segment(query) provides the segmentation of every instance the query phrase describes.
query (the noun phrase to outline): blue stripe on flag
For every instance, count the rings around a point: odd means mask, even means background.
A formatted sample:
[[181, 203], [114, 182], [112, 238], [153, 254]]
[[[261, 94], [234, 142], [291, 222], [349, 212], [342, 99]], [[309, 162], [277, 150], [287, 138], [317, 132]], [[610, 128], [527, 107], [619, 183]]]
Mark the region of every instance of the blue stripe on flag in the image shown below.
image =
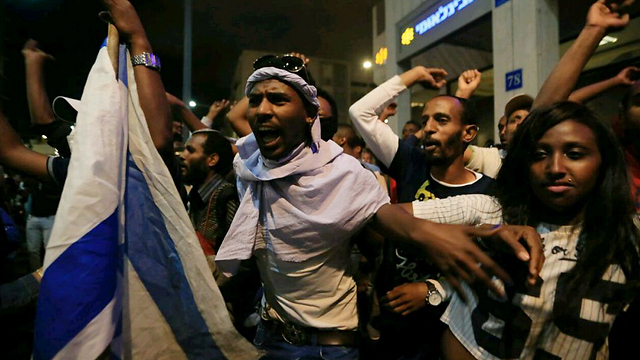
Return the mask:
[[174, 243], [168, 232], [161, 212], [155, 204], [145, 178], [129, 154], [127, 173], [127, 187], [125, 193], [126, 233], [127, 255], [140, 279], [165, 318], [179, 344], [189, 359], [221, 359], [225, 358], [211, 336], [210, 331], [198, 308], [184, 270], [183, 265]]
[[119, 47], [118, 71], [118, 80], [121, 81], [128, 89], [128, 83], [127, 60], [127, 50], [126, 46], [121, 44]]
[[117, 209], [114, 213], [65, 250], [47, 269], [41, 284], [36, 317], [35, 337], [44, 341], [36, 341], [33, 356], [35, 360], [51, 359], [96, 317], [113, 298], [116, 288], [117, 278], [116, 274], [118, 247], [118, 220]]

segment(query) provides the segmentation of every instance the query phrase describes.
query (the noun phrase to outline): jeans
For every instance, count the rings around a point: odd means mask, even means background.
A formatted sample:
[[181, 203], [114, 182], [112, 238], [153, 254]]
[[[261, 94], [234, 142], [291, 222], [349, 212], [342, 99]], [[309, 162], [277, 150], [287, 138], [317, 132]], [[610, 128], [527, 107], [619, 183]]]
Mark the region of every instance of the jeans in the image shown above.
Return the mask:
[[46, 248], [54, 221], [55, 216], [43, 217], [38, 217], [29, 215], [26, 224], [26, 229], [27, 247], [30, 252], [38, 256], [38, 259], [42, 260], [43, 256], [41, 256], [41, 249], [44, 245], [45, 250]]
[[266, 355], [260, 360], [359, 360], [359, 352], [356, 347], [338, 346], [327, 346], [311, 345], [295, 346], [286, 342], [279, 333], [275, 333], [271, 332], [260, 323], [258, 326], [254, 343], [259, 349], [265, 351]]

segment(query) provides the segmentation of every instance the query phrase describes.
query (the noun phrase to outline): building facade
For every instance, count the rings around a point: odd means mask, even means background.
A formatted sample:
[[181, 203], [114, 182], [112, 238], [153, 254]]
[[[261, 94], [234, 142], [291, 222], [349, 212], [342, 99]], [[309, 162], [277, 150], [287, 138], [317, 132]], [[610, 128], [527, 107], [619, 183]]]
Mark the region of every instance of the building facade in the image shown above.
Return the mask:
[[[388, 122], [397, 133], [408, 119], [419, 120], [421, 108], [428, 99], [439, 93], [455, 93], [459, 74], [468, 69], [477, 69], [483, 72], [482, 84], [473, 98], [480, 115], [479, 122], [480, 128], [477, 143], [481, 145], [488, 140], [497, 139], [496, 125], [504, 110], [504, 106], [511, 97], [523, 93], [535, 96], [564, 51], [568, 48], [583, 26], [591, 1], [580, 2], [569, 0], [381, 0], [372, 8], [373, 26], [373, 53], [377, 57], [374, 69], [374, 82], [379, 83], [416, 65], [445, 68], [449, 74], [447, 87], [438, 92], [415, 88], [398, 98], [398, 116]], [[633, 19], [630, 25], [622, 31], [610, 34], [610, 42], [603, 42], [585, 69], [578, 85], [586, 85], [614, 75], [624, 66], [638, 64], [640, 57], [640, 19]], [[617, 95], [607, 94], [595, 101], [597, 109], [616, 109], [611, 103]], [[633, 18], [639, 10], [636, 5], [631, 12]]]

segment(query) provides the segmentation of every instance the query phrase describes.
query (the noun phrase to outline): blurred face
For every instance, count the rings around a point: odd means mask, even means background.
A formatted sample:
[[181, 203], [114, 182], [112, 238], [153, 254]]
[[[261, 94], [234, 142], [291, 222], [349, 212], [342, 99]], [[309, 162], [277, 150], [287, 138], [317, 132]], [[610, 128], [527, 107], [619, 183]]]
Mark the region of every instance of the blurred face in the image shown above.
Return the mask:
[[370, 164], [373, 164], [373, 160], [370, 152], [366, 151], [364, 152], [362, 152], [362, 158], [361, 156], [362, 161], [366, 162]]
[[183, 151], [180, 156], [182, 176], [184, 182], [189, 185], [193, 185], [202, 184], [209, 174], [210, 170], [207, 164], [208, 157], [204, 152], [203, 146], [206, 140], [206, 136], [199, 134], [194, 134], [187, 142]]
[[314, 121], [307, 114], [302, 100], [293, 88], [275, 79], [270, 79], [261, 82], [254, 86], [249, 96], [248, 119], [262, 154], [266, 159], [277, 160], [282, 158], [306, 140], [309, 132], [308, 127]]
[[426, 153], [427, 161], [435, 165], [448, 164], [463, 154], [465, 148], [465, 144], [472, 140], [475, 135], [475, 126], [462, 124], [461, 117], [463, 111], [462, 106], [458, 100], [452, 97], [436, 97], [428, 102], [425, 106], [422, 116], [425, 122], [425, 135], [422, 140]]
[[636, 81], [632, 86], [630, 90], [630, 96], [628, 101], [627, 108], [623, 115], [625, 122], [625, 130], [631, 130], [635, 132], [640, 132], [640, 81]]
[[506, 142], [505, 133], [506, 128], [507, 120], [505, 116], [502, 116], [499, 121], [498, 125], [498, 129], [500, 141], [503, 148], [507, 147], [506, 146]]
[[319, 119], [320, 121], [322, 138], [327, 139], [331, 137], [335, 131], [335, 127], [338, 124], [334, 124], [333, 115], [331, 107], [329, 102], [324, 98], [319, 96], [318, 99], [320, 106], [318, 112]]
[[330, 104], [327, 100], [321, 97], [317, 97], [320, 104], [319, 112], [318, 112], [320, 119], [333, 116]]
[[592, 192], [597, 182], [601, 164], [601, 157], [596, 138], [591, 129], [585, 125], [572, 120], [567, 120], [548, 130], [537, 143], [530, 167], [530, 175], [532, 190], [539, 201], [545, 206], [554, 211], [565, 211], [575, 209], [579, 210]]
[[504, 134], [504, 139], [503, 143], [506, 147], [513, 137], [519, 125], [526, 117], [529, 113], [529, 110], [522, 110], [517, 110], [512, 113], [508, 118], [506, 124]]
[[178, 135], [181, 136], [182, 134], [183, 129], [183, 125], [181, 122], [177, 121], [173, 121], [172, 124], [172, 131], [174, 135]]
[[408, 123], [406, 124], [405, 124], [402, 130], [402, 138], [403, 140], [414, 134], [418, 131], [419, 131], [419, 127], [416, 125], [412, 123]]

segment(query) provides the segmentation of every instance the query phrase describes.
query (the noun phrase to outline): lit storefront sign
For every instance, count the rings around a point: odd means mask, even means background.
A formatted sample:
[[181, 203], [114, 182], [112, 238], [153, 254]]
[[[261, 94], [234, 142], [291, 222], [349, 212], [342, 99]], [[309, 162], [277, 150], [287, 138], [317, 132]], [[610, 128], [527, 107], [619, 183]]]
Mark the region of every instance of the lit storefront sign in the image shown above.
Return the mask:
[[409, 45], [415, 39], [415, 34], [422, 35], [448, 19], [475, 1], [476, 0], [453, 0], [448, 3], [439, 7], [438, 10], [433, 13], [419, 22], [412, 28], [407, 28], [403, 33], [401, 37], [401, 45]]
[[387, 47], [383, 47], [379, 49], [375, 56], [375, 63], [378, 65], [383, 65], [386, 63], [388, 56], [388, 49]]
[[414, 39], [414, 29], [412, 28], [407, 28], [403, 33], [401, 37], [401, 44], [404, 45], [409, 45]]

